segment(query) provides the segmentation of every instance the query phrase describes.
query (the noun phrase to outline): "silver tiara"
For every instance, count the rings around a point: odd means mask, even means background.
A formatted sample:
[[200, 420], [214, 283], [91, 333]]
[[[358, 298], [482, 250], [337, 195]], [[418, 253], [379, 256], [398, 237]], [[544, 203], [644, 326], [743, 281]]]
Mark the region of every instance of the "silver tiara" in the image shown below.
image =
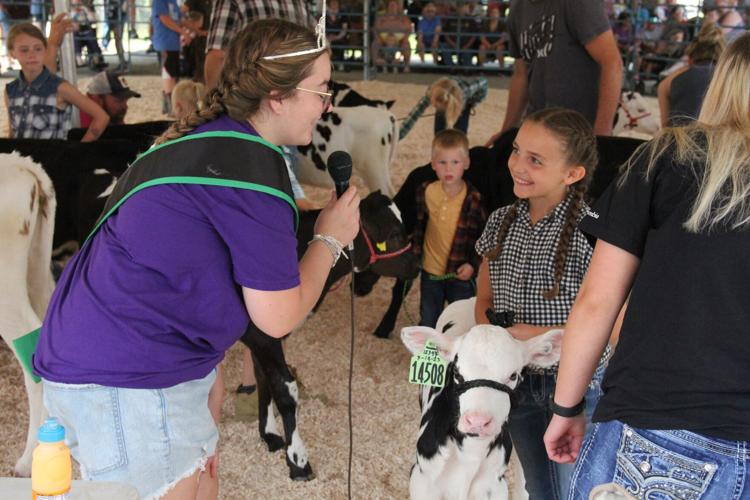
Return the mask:
[[293, 57], [317, 53], [326, 49], [326, 0], [323, 0], [322, 14], [317, 23], [315, 29], [315, 33], [317, 37], [317, 47], [313, 49], [309, 49], [283, 54], [267, 56], [261, 58], [265, 60], [274, 60], [284, 58]]

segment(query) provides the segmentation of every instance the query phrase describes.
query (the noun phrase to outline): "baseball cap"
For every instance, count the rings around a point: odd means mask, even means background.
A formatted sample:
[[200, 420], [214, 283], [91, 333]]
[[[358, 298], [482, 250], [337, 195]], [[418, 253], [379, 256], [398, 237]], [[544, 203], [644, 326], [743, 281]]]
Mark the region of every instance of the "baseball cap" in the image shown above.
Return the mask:
[[133, 97], [141, 98], [141, 94], [134, 91], [129, 88], [125, 79], [120, 75], [112, 71], [102, 71], [94, 76], [87, 88], [88, 94], [97, 95], [112, 94], [118, 97], [126, 98]]

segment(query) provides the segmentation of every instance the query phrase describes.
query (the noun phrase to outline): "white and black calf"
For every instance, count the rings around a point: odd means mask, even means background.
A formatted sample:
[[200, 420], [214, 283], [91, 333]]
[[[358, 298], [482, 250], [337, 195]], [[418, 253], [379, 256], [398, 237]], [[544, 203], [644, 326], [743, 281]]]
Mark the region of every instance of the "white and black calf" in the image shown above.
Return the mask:
[[650, 139], [660, 130], [660, 124], [658, 115], [650, 110], [649, 104], [646, 100], [640, 93], [632, 91], [626, 91], [621, 94], [613, 121], [613, 135], [631, 137], [645, 139]]
[[[42, 168], [31, 159], [15, 154], [0, 154], [0, 260], [0, 273], [4, 290], [0, 299], [0, 333], [17, 357], [12, 341], [38, 328], [41, 324], [54, 288], [50, 267], [56, 199], [52, 183]], [[37, 431], [46, 414], [42, 401], [42, 385], [33, 382], [28, 373], [23, 369], [24, 382], [29, 404], [29, 420], [25, 450], [13, 468], [17, 476], [30, 476], [32, 452], [36, 444]]]
[[[285, 361], [281, 340], [270, 337], [251, 324], [241, 339], [251, 350], [254, 360], [259, 402], [259, 431], [270, 452], [286, 447], [286, 462], [290, 471], [290, 477], [295, 480], [311, 480], [314, 476], [304, 443], [297, 429], [299, 394], [297, 383]], [[419, 272], [419, 261], [409, 250], [408, 238], [396, 207], [390, 199], [377, 191], [364, 198], [360, 205], [360, 231], [354, 242], [353, 262], [357, 270], [367, 270], [379, 276], [387, 276], [405, 279], [414, 279]], [[320, 211], [301, 212], [298, 236], [298, 257], [302, 257], [314, 233], [314, 225]], [[330, 287], [351, 271], [351, 263], [342, 257], [330, 273], [316, 308], [320, 305]], [[273, 411], [274, 402], [283, 422], [284, 438], [279, 432]]]
[[316, 125], [313, 134], [312, 141], [308, 146], [298, 146], [299, 169], [296, 175], [300, 182], [321, 187], [333, 187], [333, 183], [326, 169], [326, 161], [331, 152], [340, 150], [348, 152], [352, 158], [353, 172], [359, 176], [370, 191], [380, 190], [385, 195], [392, 196], [395, 192], [390, 179], [390, 166], [396, 154], [399, 127], [393, 114], [385, 109], [367, 106], [334, 107], [332, 111], [324, 114]]
[[474, 298], [455, 302], [446, 308], [438, 320], [437, 329], [425, 327], [408, 327], [401, 330], [402, 341], [413, 354], [420, 353], [428, 340], [437, 345], [440, 356], [448, 363], [445, 386], [441, 388], [422, 386], [420, 396], [421, 418], [417, 443], [417, 454], [410, 478], [410, 496], [412, 500], [500, 500], [528, 498], [521, 480], [515, 480], [512, 495], [509, 489], [509, 462], [511, 458], [512, 446], [507, 425], [514, 392], [521, 379], [521, 372], [526, 365], [551, 366], [559, 360], [562, 330], [554, 330], [524, 342], [516, 340], [502, 327], [491, 325], [474, 325]]
[[330, 88], [332, 95], [332, 105], [335, 107], [347, 107], [366, 106], [377, 107], [385, 109], [390, 109], [396, 101], [394, 100], [386, 101], [369, 99], [364, 96], [353, 89], [347, 84], [334, 81], [331, 81]]

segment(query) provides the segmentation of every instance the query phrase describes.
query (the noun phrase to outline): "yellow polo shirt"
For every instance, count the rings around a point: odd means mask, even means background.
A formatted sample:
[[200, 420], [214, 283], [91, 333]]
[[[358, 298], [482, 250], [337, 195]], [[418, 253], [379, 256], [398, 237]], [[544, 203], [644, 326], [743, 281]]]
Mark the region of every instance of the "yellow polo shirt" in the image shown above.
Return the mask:
[[462, 189], [456, 196], [450, 197], [444, 191], [441, 182], [438, 180], [428, 185], [425, 191], [425, 199], [428, 217], [423, 246], [423, 270], [431, 274], [438, 275], [444, 275], [451, 250], [456, 229], [459, 219], [462, 206], [467, 193], [467, 188], [464, 182]]

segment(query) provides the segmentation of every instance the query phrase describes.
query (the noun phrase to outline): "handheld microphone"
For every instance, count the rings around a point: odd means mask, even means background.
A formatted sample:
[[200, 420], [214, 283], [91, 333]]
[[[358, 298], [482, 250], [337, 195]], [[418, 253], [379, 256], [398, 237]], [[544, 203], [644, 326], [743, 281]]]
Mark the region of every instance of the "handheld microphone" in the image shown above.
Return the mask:
[[[346, 151], [335, 151], [328, 156], [327, 163], [327, 169], [329, 174], [333, 180], [335, 185], [337, 199], [344, 193], [348, 188], [352, 170], [352, 158]], [[348, 250], [353, 251], [353, 243], [348, 244]]]
[[343, 193], [348, 189], [352, 170], [352, 158], [347, 152], [341, 151], [335, 151], [328, 156], [327, 163], [327, 170], [334, 182], [336, 191], [337, 198], [340, 198]]

